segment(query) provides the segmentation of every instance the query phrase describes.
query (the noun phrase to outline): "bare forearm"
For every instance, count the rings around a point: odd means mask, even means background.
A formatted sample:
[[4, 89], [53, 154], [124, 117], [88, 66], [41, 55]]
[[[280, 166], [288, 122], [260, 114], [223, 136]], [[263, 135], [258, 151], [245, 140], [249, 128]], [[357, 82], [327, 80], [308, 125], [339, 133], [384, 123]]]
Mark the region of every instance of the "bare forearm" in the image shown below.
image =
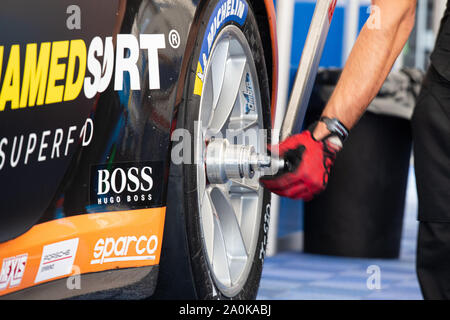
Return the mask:
[[401, 48], [399, 38], [401, 35], [393, 33], [370, 30], [365, 27], [357, 41], [346, 65], [342, 73], [341, 78], [323, 114], [326, 115], [336, 117], [348, 127], [352, 127], [357, 121], [366, 108], [377, 94], [390, 71]]
[[[414, 15], [407, 11], [404, 16], [396, 17], [389, 16], [390, 4], [384, 5], [385, 3], [381, 1], [382, 9], [380, 16], [382, 17], [381, 28], [370, 28], [367, 23], [362, 30], [359, 36], [344, 68], [340, 79], [333, 94], [324, 110], [323, 115], [332, 118], [338, 118], [347, 128], [351, 128], [359, 119], [379, 91], [407, 40], [414, 24]], [[314, 133], [315, 139], [320, 139], [327, 135], [327, 131], [325, 125], [321, 122]]]

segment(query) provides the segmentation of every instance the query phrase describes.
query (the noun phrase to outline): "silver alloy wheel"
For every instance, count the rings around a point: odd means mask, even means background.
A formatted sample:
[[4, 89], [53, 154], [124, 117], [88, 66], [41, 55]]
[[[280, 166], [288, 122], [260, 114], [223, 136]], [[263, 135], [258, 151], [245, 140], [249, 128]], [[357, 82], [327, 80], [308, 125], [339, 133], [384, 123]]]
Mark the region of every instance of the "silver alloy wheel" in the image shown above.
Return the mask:
[[255, 257], [261, 218], [263, 191], [258, 182], [260, 176], [258, 172], [251, 178], [233, 179], [224, 184], [216, 185], [208, 183], [205, 168], [205, 155], [208, 142], [218, 137], [227, 139], [232, 144], [252, 145], [259, 154], [266, 150], [266, 140], [263, 134], [263, 120], [261, 98], [256, 68], [250, 47], [242, 31], [234, 25], [227, 25], [219, 34], [211, 52], [204, 75], [202, 95], [199, 112], [199, 120], [196, 130], [197, 189], [203, 244], [213, 279], [218, 288], [225, 296], [232, 297], [241, 291], [247, 279]]

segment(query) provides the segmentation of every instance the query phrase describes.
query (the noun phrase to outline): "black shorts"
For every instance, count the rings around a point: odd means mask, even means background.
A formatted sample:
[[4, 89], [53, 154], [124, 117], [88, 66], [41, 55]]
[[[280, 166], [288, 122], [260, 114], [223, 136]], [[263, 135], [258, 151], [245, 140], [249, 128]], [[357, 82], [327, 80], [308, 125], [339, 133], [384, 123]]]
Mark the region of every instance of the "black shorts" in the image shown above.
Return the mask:
[[450, 222], [450, 81], [441, 76], [432, 65], [426, 74], [413, 116], [412, 123], [414, 150], [415, 168], [419, 205], [419, 220], [429, 222]]
[[439, 74], [432, 65], [426, 75], [421, 92], [418, 98], [412, 122], [416, 179], [419, 203], [419, 231], [417, 253], [417, 273], [424, 299], [450, 299], [450, 81]]
[[422, 293], [425, 299], [442, 300], [450, 300], [450, 223], [446, 223], [420, 222], [419, 228], [417, 254], [416, 261], [416, 266], [417, 274], [421, 288]]

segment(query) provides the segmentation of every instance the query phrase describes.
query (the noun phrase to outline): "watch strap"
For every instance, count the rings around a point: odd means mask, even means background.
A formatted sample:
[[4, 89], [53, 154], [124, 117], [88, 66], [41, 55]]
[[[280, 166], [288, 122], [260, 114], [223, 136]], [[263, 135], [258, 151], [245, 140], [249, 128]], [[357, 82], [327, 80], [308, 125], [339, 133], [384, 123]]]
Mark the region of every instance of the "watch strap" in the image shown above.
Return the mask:
[[334, 118], [330, 118], [323, 116], [322, 116], [319, 121], [325, 123], [325, 124], [330, 132], [330, 136], [336, 136], [340, 139], [343, 144], [348, 137], [349, 131], [345, 126], [345, 125], [341, 123], [338, 119]]

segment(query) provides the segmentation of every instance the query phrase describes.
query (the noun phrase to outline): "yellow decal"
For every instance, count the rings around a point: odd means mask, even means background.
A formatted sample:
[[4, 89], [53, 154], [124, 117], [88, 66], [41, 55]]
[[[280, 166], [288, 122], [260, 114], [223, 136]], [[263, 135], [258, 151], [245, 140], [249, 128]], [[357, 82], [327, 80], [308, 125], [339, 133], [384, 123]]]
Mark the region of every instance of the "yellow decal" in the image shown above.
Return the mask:
[[[94, 37], [88, 48], [84, 40], [79, 39], [27, 44], [22, 49], [18, 43], [10, 46], [8, 58], [4, 57], [5, 47], [0, 45], [0, 113], [6, 109], [16, 110], [17, 109], [58, 103], [75, 100], [84, 89], [84, 94], [87, 99], [91, 99], [98, 93], [104, 92], [109, 86], [111, 81], [114, 81], [114, 91], [124, 90], [124, 84], [131, 84], [131, 90], [141, 90], [140, 74], [145, 72], [140, 71], [138, 67], [138, 61], [141, 55], [141, 50], [145, 50], [147, 58], [149, 85], [149, 90], [160, 90], [160, 75], [158, 51], [166, 48], [164, 34], [142, 34], [138, 37], [131, 34], [124, 34], [117, 38], [117, 47], [115, 53], [111, 37], [106, 37], [104, 41], [99, 37]], [[129, 74], [129, 80], [125, 81], [123, 76], [125, 72]], [[6, 68], [3, 65], [3, 60], [7, 60]], [[121, 70], [115, 73], [113, 78], [113, 70]]]
[[3, 57], [4, 47], [2, 46], [0, 46], [0, 77], [1, 79], [2, 69], [2, 65]]
[[[39, 45], [36, 43], [28, 43], [25, 50], [25, 58], [23, 64], [23, 75], [21, 80], [20, 46], [18, 44], [12, 45], [10, 51], [5, 73], [1, 86], [0, 97], [0, 111], [4, 111], [7, 103], [10, 102], [10, 109], [14, 109], [38, 106], [45, 104], [57, 103], [76, 99], [80, 95], [84, 80], [86, 68], [87, 51], [85, 42], [80, 39], [68, 41], [43, 42]], [[4, 47], [0, 46], [0, 62], [3, 60]], [[60, 60], [65, 58], [67, 59], [67, 63]], [[0, 76], [2, 69], [2, 65], [0, 64]]]
[[20, 102], [20, 108], [31, 107], [38, 105], [42, 105], [44, 102], [47, 80], [48, 74], [48, 70], [51, 48], [51, 42], [45, 42], [40, 45], [39, 58], [37, 58], [37, 43], [29, 43], [26, 48], [24, 71]]
[[194, 94], [200, 96], [201, 96], [203, 87], [203, 71], [200, 63], [198, 61], [198, 64], [195, 79], [194, 90]]
[[47, 89], [46, 104], [56, 103], [62, 101], [64, 89], [64, 85], [56, 85], [56, 81], [64, 79], [66, 69], [66, 65], [58, 63], [60, 58], [66, 58], [68, 55], [69, 41], [57, 41], [53, 42], [52, 55], [51, 53], [48, 85]]
[[[83, 85], [86, 68], [86, 46], [83, 40], [73, 40], [70, 44], [70, 51], [69, 56], [67, 77], [64, 96], [64, 101], [68, 101], [76, 99], [79, 94], [81, 90]], [[77, 77], [73, 83], [75, 73], [75, 69], [77, 58], [79, 61], [79, 69]]]
[[0, 94], [0, 111], [4, 110], [6, 102], [11, 100], [11, 109], [16, 109], [19, 107], [20, 87], [20, 49], [19, 45], [12, 45], [7, 66], [5, 73], [3, 84]]

